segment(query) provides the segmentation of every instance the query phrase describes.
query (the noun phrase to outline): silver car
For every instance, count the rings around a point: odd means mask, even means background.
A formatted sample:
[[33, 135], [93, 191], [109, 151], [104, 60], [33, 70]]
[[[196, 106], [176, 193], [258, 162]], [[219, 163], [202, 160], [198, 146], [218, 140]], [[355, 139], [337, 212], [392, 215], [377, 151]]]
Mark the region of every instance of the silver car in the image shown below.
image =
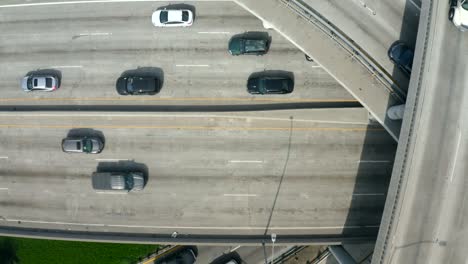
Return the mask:
[[101, 152], [104, 146], [103, 142], [100, 138], [94, 137], [82, 137], [80, 138], [66, 138], [62, 140], [62, 149], [64, 152], [71, 153], [87, 153], [96, 154]]
[[53, 91], [59, 88], [59, 81], [57, 76], [49, 75], [41, 75], [33, 74], [23, 77], [21, 85], [23, 90], [27, 92], [34, 91], [49, 91], [47, 92]]
[[144, 188], [145, 184], [143, 173], [139, 172], [95, 172], [92, 176], [92, 185], [93, 189], [97, 190], [106, 191], [128, 192], [133, 191], [140, 191]]

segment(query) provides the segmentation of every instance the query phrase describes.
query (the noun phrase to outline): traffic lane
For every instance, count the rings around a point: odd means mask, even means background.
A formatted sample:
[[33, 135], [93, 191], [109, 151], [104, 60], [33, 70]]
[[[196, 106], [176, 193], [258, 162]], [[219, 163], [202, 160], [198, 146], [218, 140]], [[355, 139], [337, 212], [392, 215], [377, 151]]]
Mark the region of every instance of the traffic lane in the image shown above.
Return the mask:
[[[388, 137], [381, 127], [367, 127], [361, 124], [336, 124], [313, 122], [292, 121], [285, 119], [228, 117], [173, 116], [149, 118], [130, 114], [126, 116], [110, 117], [81, 117], [71, 118], [67, 115], [59, 116], [23, 116], [20, 121], [14, 116], [4, 116], [1, 125], [3, 138], [1, 139], [2, 149], [8, 150], [9, 162], [20, 162], [17, 166], [21, 169], [21, 162], [28, 162], [37, 169], [41, 168], [47, 171], [51, 165], [59, 167], [68, 162], [94, 163], [103, 160], [122, 159], [137, 160], [147, 157], [147, 153], [156, 152], [160, 153], [157, 162], [161, 167], [169, 167], [167, 173], [171, 173], [170, 167], [184, 165], [185, 160], [194, 161], [180, 168], [188, 175], [215, 176], [224, 170], [232, 174], [234, 169], [237, 175], [248, 176], [251, 169], [261, 169], [265, 173], [277, 173], [278, 169], [275, 163], [286, 158], [286, 149], [291, 145], [288, 169], [297, 176], [309, 176], [309, 170], [321, 174], [330, 175], [329, 167], [337, 167], [340, 163], [353, 170], [360, 170], [364, 173], [371, 172], [375, 166], [389, 166], [392, 158], [389, 148], [394, 145], [392, 141], [366, 142], [366, 148], [362, 144], [370, 133], [383, 140]], [[61, 152], [61, 140], [69, 133], [87, 133], [91, 128], [104, 134], [105, 148], [100, 155], [70, 155]], [[370, 153], [380, 158], [376, 160], [362, 160], [363, 153]], [[40, 158], [54, 156], [45, 160], [37, 159], [29, 152], [33, 148]], [[209, 162], [211, 170], [222, 169], [208, 174], [204, 169]], [[236, 145], [231, 151], [226, 151], [225, 146]], [[183, 151], [184, 159], [178, 157], [179, 151]], [[272, 144], [271, 133], [275, 133], [275, 140]], [[364, 164], [368, 164], [368, 170], [362, 170]], [[244, 172], [238, 166], [248, 166]], [[316, 141], [317, 134], [321, 137], [320, 142]], [[200, 152], [205, 154], [199, 157]]]
[[[227, 177], [217, 178], [205, 178], [161, 177], [151, 178], [145, 191], [133, 194], [108, 194], [96, 193], [91, 190], [89, 178], [75, 178], [67, 184], [48, 178], [39, 184], [37, 174], [33, 183], [22, 182], [20, 175], [17, 183], [9, 188], [9, 195], [2, 200], [3, 215], [5, 223], [15, 224], [18, 220], [22, 222], [21, 227], [36, 224], [56, 229], [68, 228], [72, 230], [80, 230], [87, 229], [105, 231], [112, 231], [154, 233], [171, 233], [176, 230], [180, 233], [209, 234], [261, 234], [265, 232], [271, 232], [279, 234], [340, 234], [345, 231], [360, 233], [364, 229], [378, 226], [378, 216], [385, 200], [374, 197], [357, 198], [362, 206], [353, 206], [349, 196], [339, 195], [328, 197], [312, 192], [310, 199], [303, 199], [295, 192], [313, 187], [313, 180], [297, 183], [288, 200], [281, 203], [286, 197], [280, 198], [274, 209], [272, 222], [268, 226], [274, 195], [273, 191], [278, 182], [255, 177], [247, 182]], [[354, 222], [347, 223], [348, 210], [360, 210]], [[222, 190], [228, 185], [244, 193], [230, 193]], [[248, 187], [257, 193], [245, 194]], [[334, 186], [329, 192], [336, 190]]]
[[[210, 104], [261, 103], [264, 99], [268, 103], [276, 101], [336, 101], [355, 102], [355, 100], [346, 90], [321, 68], [306, 62], [302, 53], [298, 51], [293, 52], [279, 53], [272, 52], [265, 56], [255, 58], [251, 56], [235, 57], [229, 56], [225, 51], [206, 53], [207, 57], [173, 53], [173, 56], [168, 57], [161, 54], [161, 59], [155, 54], [143, 54], [136, 52], [115, 52], [83, 55], [75, 54], [76, 58], [83, 58], [78, 62], [53, 61], [50, 66], [45, 66], [41, 63], [28, 63], [24, 61], [14, 63], [2, 62], [6, 70], [2, 74], [3, 97], [0, 101], [4, 105], [53, 104], [115, 104], [120, 100], [125, 102], [119, 104]], [[247, 80], [252, 73], [265, 71], [263, 70], [281, 70], [294, 74], [294, 91], [287, 95], [250, 95], [246, 90]], [[163, 84], [159, 94], [152, 96], [119, 96], [116, 91], [115, 84], [118, 77], [127, 70], [157, 76], [162, 76]], [[61, 87], [53, 92], [33, 92], [27, 93], [21, 90], [19, 83], [22, 77], [29, 71], [38, 68], [54, 68], [61, 71], [62, 77]], [[216, 60], [217, 54], [222, 59]], [[47, 57], [43, 53], [40, 57]], [[88, 55], [93, 58], [87, 60]]]
[[[147, 13], [133, 13], [132, 11], [140, 5], [146, 5], [141, 9], [150, 9], [150, 3], [132, 3], [108, 3], [97, 5], [79, 5], [80, 12], [68, 12], [69, 6], [62, 6], [40, 7], [45, 9], [58, 8], [56, 12], [66, 14], [62, 19], [49, 17], [34, 19], [36, 13], [45, 14], [36, 8], [25, 8], [32, 16], [24, 16], [24, 10], [21, 9], [21, 16], [12, 12], [4, 12], [6, 17], [0, 27], [5, 33], [2, 39], [2, 53], [19, 53], [23, 51], [34, 52], [57, 50], [68, 50], [72, 48], [117, 48], [123, 45], [138, 49], [171, 45], [177, 48], [193, 45], [202, 47], [207, 45], [223, 45], [227, 48], [227, 42], [232, 35], [249, 31], [266, 31], [259, 20], [232, 2], [223, 2], [215, 3], [197, 2], [202, 5], [200, 14], [196, 16], [196, 22], [192, 27], [184, 28], [156, 28], [151, 23], [151, 11]], [[271, 31], [273, 42], [283, 43], [288, 42], [282, 38], [277, 38], [275, 32]], [[125, 13], [106, 13], [117, 8]], [[43, 32], [46, 27], [49, 31]], [[191, 41], [180, 41], [186, 39]], [[88, 16], [93, 13], [93, 17]], [[7, 18], [11, 15], [11, 20]], [[63, 9], [67, 9], [65, 13]]]
[[[165, 170], [161, 166], [145, 153], [146, 159], [135, 160], [144, 163], [149, 166], [150, 178], [146, 190], [158, 190], [150, 193], [144, 191], [140, 194], [129, 194], [132, 195], [151, 195], [153, 199], [149, 198], [144, 200], [162, 201], [171, 197], [178, 197], [175, 201], [170, 201], [164, 202], [162, 208], [158, 208], [157, 212], [166, 212], [159, 217], [159, 224], [166, 224], [174, 223], [174, 218], [182, 229], [188, 229], [192, 227], [182, 226], [186, 221], [190, 221], [195, 218], [203, 223], [209, 223], [213, 213], [224, 215], [224, 217], [231, 220], [235, 218], [235, 221], [230, 222], [230, 225], [234, 225], [237, 223], [251, 223], [252, 220], [245, 219], [246, 214], [250, 215], [254, 214], [254, 221], [257, 216], [261, 220], [257, 220], [261, 225], [265, 217], [264, 215], [271, 202], [271, 198], [272, 194], [269, 190], [275, 189], [278, 179], [277, 173], [280, 172], [280, 168], [276, 168], [276, 173], [265, 173], [260, 169], [258, 172], [254, 169], [250, 168], [251, 172], [249, 175], [244, 174], [236, 175], [235, 171], [231, 173], [221, 170], [214, 176], [197, 176], [197, 173], [185, 172], [181, 172], [177, 169], [174, 173], [174, 167]], [[68, 188], [79, 188], [79, 190], [67, 190], [66, 194], [83, 195], [89, 193], [90, 196], [96, 195], [89, 186], [89, 175], [95, 165], [91, 166], [91, 170], [87, 174], [80, 171], [83, 167], [87, 167], [86, 162], [80, 163], [77, 160], [92, 155], [78, 155], [76, 159], [73, 163], [74, 167], [78, 166], [78, 168], [63, 172], [51, 163], [50, 166], [56, 168], [50, 173], [44, 172], [45, 177], [48, 182], [49, 188], [39, 190], [46, 190], [50, 192], [50, 189], [64, 189], [60, 181], [64, 179], [62, 175], [68, 175], [67, 179], [73, 178], [75, 181]], [[117, 212], [122, 212], [128, 209], [132, 215], [132, 209], [127, 208], [131, 208], [132, 200], [127, 205], [126, 200], [110, 205], [105, 201], [101, 204], [93, 199], [89, 199], [93, 201], [92, 205], [83, 204], [84, 209], [78, 214], [81, 216], [91, 215], [89, 219], [96, 219], [96, 217], [110, 221], [116, 220], [110, 216], [108, 220], [105, 216], [98, 216], [94, 215], [97, 207], [108, 208], [108, 213], [112, 215], [113, 210]], [[22, 190], [27, 190], [25, 196], [34, 195], [38, 204], [33, 206], [27, 210], [32, 213], [36, 207], [49, 203], [50, 194], [47, 193], [44, 201], [41, 200], [40, 195], [27, 191], [32, 189], [32, 186], [39, 186], [36, 181], [41, 180], [37, 175], [41, 170], [35, 170], [35, 176], [22, 174], [21, 170], [10, 169], [13, 173], [18, 172], [19, 175], [12, 176], [17, 183], [21, 179], [27, 179], [32, 180], [31, 187], [27, 187], [27, 184], [21, 187]], [[145, 212], [151, 211], [151, 208], [142, 208], [142, 212], [134, 213], [139, 215], [138, 219], [132, 220], [132, 222], [143, 224], [151, 218], [151, 216], [145, 220]], [[53, 215], [58, 215], [63, 217], [64, 209], [67, 205], [56, 201], [51, 210], [57, 211]], [[300, 184], [294, 188], [296, 191], [301, 189], [311, 177], [297, 177], [294, 175], [290, 177], [297, 178]], [[148, 228], [163, 230], [172, 228], [174, 226], [159, 226], [155, 227], [148, 227], [144, 228], [138, 227], [125, 227], [130, 229], [135, 228], [147, 229]], [[250, 210], [245, 209], [252, 203], [248, 200], [256, 198], [263, 199], [256, 205]], [[244, 226], [239, 229], [249, 233], [262, 229], [258, 226], [252, 228]], [[220, 208], [202, 207], [214, 200], [219, 201]], [[44, 157], [48, 157], [52, 160], [61, 160], [61, 157], [56, 157], [52, 154], [41, 153], [40, 156]], [[28, 197], [24, 199], [20, 199], [10, 204], [27, 204], [27, 200], [32, 200]], [[200, 204], [193, 205], [196, 209], [183, 207], [187, 205], [199, 200], [204, 199]], [[195, 167], [199, 167], [199, 160], [191, 160], [190, 156], [185, 158], [188, 164], [193, 163], [197, 163]], [[231, 215], [233, 210], [244, 216], [239, 219]], [[175, 204], [176, 211], [166, 208], [167, 203]], [[73, 221], [82, 221], [84, 218], [74, 218], [72, 217], [66, 220]], [[237, 164], [239, 169], [245, 167], [250, 164]], [[219, 229], [213, 228], [217, 232], [221, 232], [225, 228], [217, 226]], [[319, 195], [316, 200], [324, 195], [314, 192], [309, 195]], [[350, 180], [349, 190], [352, 192], [353, 184]], [[280, 210], [279, 216], [288, 210]], [[255, 194], [254, 191], [263, 191], [264, 193]], [[70, 171], [79, 170], [75, 178], [75, 173]], [[237, 140], [231, 144], [240, 145]], [[156, 172], [156, 181], [153, 177], [153, 172]], [[245, 196], [245, 194], [254, 194], [257, 196]], [[213, 138], [213, 135], [205, 135], [205, 137]], [[223, 144], [217, 148], [227, 148]], [[204, 141], [198, 138], [192, 139], [189, 140], [193, 140]], [[56, 192], [60, 195], [63, 191], [57, 190]], [[83, 190], [82, 186], [86, 186], [87, 191]], [[13, 157], [7, 161], [14, 162]], [[285, 218], [289, 221], [287, 216], [291, 213], [289, 211]], [[50, 222], [51, 218], [45, 215], [44, 215]], [[202, 153], [210, 153], [206, 150], [203, 150]], [[155, 200], [153, 195], [159, 195]], [[217, 166], [210, 164], [210, 168]], [[172, 171], [173, 174], [167, 173], [167, 171]], [[320, 230], [327, 229], [322, 226]], [[63, 154], [56, 150], [57, 154]], [[319, 207], [319, 203], [313, 206]], [[281, 226], [276, 228], [283, 230]], [[16, 194], [21, 192], [12, 191]], [[59, 200], [65, 201], [68, 199], [60, 199]], [[162, 145], [160, 142], [155, 145]], [[280, 145], [274, 148], [283, 147]], [[253, 177], [252, 175], [262, 175]], [[34, 213], [29, 217], [34, 217]], [[205, 193], [210, 190], [208, 195]], [[275, 140], [279, 141], [277, 136]], [[349, 176], [353, 177], [351, 172]], [[232, 187], [227, 189], [226, 186]], [[43, 141], [47, 141], [46, 137]], [[76, 210], [74, 206], [72, 210]], [[339, 216], [344, 217], [340, 213]], [[142, 220], [143, 218], [143, 222], [137, 222]], [[57, 174], [57, 177], [52, 176]], [[184, 177], [179, 176], [184, 174]], [[232, 205], [237, 203], [237, 206]], [[124, 205], [129, 207], [122, 207]], [[204, 170], [210, 172], [210, 170]], [[333, 184], [327, 184], [330, 186]], [[247, 201], [241, 201], [246, 199]]]

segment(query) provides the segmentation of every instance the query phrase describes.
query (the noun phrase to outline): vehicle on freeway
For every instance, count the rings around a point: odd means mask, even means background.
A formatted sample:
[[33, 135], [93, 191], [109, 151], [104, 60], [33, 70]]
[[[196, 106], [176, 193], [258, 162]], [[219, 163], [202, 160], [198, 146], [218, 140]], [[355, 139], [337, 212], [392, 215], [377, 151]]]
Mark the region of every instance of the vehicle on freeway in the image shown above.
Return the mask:
[[129, 172], [96, 172], [92, 174], [92, 185], [93, 189], [97, 190], [108, 191], [128, 192], [132, 191], [140, 191], [144, 188], [145, 184], [144, 176], [142, 172], [131, 171]]
[[188, 248], [181, 250], [162, 258], [154, 261], [154, 264], [191, 264], [195, 263], [196, 259], [196, 255], [192, 249]]
[[152, 95], [157, 94], [160, 90], [161, 83], [159, 79], [155, 77], [128, 76], [118, 78], [116, 85], [117, 92], [121, 95]]
[[152, 15], [152, 22], [154, 26], [159, 27], [185, 27], [192, 26], [193, 22], [193, 14], [191, 10], [185, 9], [162, 9], [155, 11]]
[[46, 91], [48, 92], [53, 91], [59, 88], [59, 80], [58, 76], [55, 76], [51, 74], [32, 74], [25, 76], [22, 80], [21, 85], [23, 90], [27, 92], [36, 91]]
[[102, 140], [100, 138], [96, 137], [74, 137], [70, 138], [70, 137], [62, 140], [62, 149], [64, 152], [71, 153], [82, 153], [95, 154], [99, 153], [103, 150], [104, 144]]
[[232, 259], [229, 260], [229, 261], [224, 264], [239, 264], [236, 260]]
[[449, 10], [448, 17], [459, 30], [464, 31], [468, 30], [468, 0], [449, 0], [450, 7]]
[[414, 51], [407, 45], [404, 42], [398, 41], [391, 45], [391, 46], [388, 51], [388, 56], [391, 61], [407, 75], [411, 75], [412, 66], [414, 55]]
[[249, 78], [247, 84], [247, 89], [250, 94], [287, 94], [292, 92], [294, 87], [294, 82], [292, 78], [288, 76], [282, 75], [263, 75], [265, 76], [251, 77]]
[[228, 44], [228, 49], [230, 54], [235, 56], [244, 54], [251, 55], [263, 55], [267, 53], [269, 49], [270, 44], [270, 40], [268, 34], [249, 34], [241, 34], [233, 36], [230, 40]]

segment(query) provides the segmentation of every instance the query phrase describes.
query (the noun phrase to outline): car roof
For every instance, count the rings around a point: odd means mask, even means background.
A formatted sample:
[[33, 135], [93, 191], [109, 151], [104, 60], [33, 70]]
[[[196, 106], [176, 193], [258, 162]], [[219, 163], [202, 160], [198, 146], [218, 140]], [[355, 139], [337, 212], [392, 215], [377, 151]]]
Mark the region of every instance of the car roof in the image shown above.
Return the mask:
[[182, 11], [184, 10], [166, 10], [168, 13], [168, 22], [177, 21], [182, 21]]

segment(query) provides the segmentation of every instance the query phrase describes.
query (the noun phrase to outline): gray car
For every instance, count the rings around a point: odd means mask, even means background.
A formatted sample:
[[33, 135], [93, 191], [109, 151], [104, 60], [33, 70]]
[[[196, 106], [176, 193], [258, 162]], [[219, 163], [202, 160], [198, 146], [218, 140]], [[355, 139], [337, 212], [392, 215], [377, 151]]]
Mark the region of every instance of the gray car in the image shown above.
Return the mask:
[[71, 138], [66, 138], [62, 140], [62, 149], [64, 152], [71, 153], [81, 153], [96, 154], [101, 152], [104, 146], [104, 145], [103, 141], [99, 138], [95, 137], [75, 137]]
[[143, 173], [139, 172], [95, 172], [92, 176], [92, 186], [94, 190], [125, 192], [136, 191], [140, 191], [144, 188], [145, 184]]
[[33, 74], [25, 76], [22, 80], [21, 85], [21, 86], [23, 90], [27, 92], [34, 91], [46, 91], [48, 92], [53, 91], [59, 88], [59, 82], [58, 77], [53, 75], [48, 75]]

